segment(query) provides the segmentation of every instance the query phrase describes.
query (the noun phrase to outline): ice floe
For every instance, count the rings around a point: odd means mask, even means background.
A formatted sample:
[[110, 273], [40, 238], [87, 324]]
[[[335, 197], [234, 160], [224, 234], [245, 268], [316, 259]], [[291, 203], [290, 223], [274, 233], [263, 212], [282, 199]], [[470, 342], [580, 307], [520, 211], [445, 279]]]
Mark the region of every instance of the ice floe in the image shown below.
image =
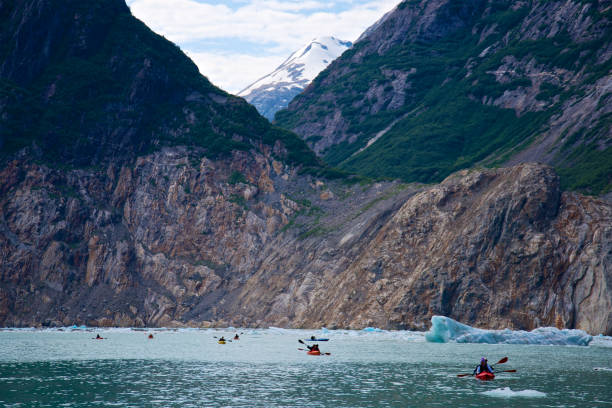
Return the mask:
[[371, 327], [367, 327], [361, 330], [364, 332], [373, 333], [381, 333], [386, 331], [379, 328]]
[[569, 329], [559, 329], [552, 327], [544, 327], [535, 329], [531, 331], [514, 331], [509, 329], [499, 330], [487, 330], [475, 328], [458, 322], [447, 317], [441, 316], [433, 316], [431, 320], [432, 322], [432, 327], [425, 335], [426, 341], [441, 343], [452, 341], [459, 343], [516, 344], [561, 345], [568, 345], [587, 346], [592, 341], [593, 337], [581, 330]]
[[514, 397], [533, 398], [537, 398], [546, 397], [546, 393], [540, 392], [535, 390], [525, 389], [527, 390], [514, 391], [508, 387], [500, 388], [484, 392], [481, 394], [493, 397], [510, 398]]

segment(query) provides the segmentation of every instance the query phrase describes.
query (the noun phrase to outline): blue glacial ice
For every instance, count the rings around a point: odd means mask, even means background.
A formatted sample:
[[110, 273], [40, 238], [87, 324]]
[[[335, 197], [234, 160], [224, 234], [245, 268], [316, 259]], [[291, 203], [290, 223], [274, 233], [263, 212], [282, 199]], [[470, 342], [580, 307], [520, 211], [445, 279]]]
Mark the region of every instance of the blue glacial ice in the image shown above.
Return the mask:
[[363, 329], [362, 328], [362, 332], [373, 333], [381, 333], [386, 331], [379, 328], [371, 327], [367, 327]]
[[515, 344], [561, 345], [569, 345], [588, 346], [593, 337], [581, 330], [559, 329], [552, 327], [544, 327], [535, 329], [531, 331], [514, 331], [509, 329], [499, 330], [487, 330], [475, 328], [458, 322], [447, 317], [441, 316], [433, 316], [431, 320], [432, 322], [432, 327], [425, 335], [426, 341], [441, 343], [452, 341], [459, 343]]

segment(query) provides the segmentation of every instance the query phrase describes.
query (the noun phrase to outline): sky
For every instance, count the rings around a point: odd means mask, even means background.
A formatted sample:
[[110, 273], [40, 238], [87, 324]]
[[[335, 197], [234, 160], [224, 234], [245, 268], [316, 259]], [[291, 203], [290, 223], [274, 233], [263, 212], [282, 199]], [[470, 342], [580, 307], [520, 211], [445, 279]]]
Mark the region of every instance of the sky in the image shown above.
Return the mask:
[[133, 14], [157, 33], [177, 44], [196, 64], [202, 74], [218, 87], [235, 94], [260, 78], [271, 72], [291, 54], [317, 37], [333, 36], [342, 40], [354, 42], [365, 30], [401, 1], [398, 0], [172, 0], [127, 0]]

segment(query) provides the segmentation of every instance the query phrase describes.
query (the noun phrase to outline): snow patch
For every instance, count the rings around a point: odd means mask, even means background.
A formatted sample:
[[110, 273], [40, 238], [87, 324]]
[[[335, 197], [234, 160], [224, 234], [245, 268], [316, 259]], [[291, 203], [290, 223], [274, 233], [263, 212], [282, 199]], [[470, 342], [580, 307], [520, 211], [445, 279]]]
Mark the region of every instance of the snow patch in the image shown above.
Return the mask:
[[492, 390], [484, 392], [481, 394], [493, 397], [508, 398], [518, 397], [529, 398], [537, 398], [546, 397], [546, 393], [528, 389], [519, 391], [513, 391], [508, 387], [503, 388], [499, 388]]
[[249, 100], [250, 93], [267, 85], [267, 91], [271, 85], [278, 85], [284, 83], [293, 83], [304, 82], [299, 84], [302, 89], [316, 77], [329, 63], [337, 58], [346, 50], [352, 46], [351, 42], [347, 42], [331, 37], [322, 37], [313, 39], [310, 43], [294, 53], [270, 74], [261, 78], [237, 94]]
[[565, 345], [588, 346], [593, 337], [581, 330], [559, 329], [552, 327], [544, 327], [535, 329], [531, 331], [514, 331], [509, 329], [499, 330], [486, 330], [471, 327], [444, 316], [432, 316], [432, 328], [425, 335], [427, 342], [444, 343], [451, 341], [459, 343], [515, 344], [558, 345]]

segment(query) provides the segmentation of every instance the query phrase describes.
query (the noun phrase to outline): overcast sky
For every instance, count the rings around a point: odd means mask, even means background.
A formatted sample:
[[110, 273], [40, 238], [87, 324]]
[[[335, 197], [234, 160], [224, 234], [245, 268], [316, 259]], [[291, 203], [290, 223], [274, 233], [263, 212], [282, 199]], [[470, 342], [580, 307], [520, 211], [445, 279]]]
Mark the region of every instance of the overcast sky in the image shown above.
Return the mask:
[[395, 6], [400, 0], [180, 0], [128, 0], [132, 13], [148, 25], [153, 30], [179, 45], [184, 52], [191, 57], [198, 66], [202, 74], [206, 76], [216, 85], [231, 93], [237, 93], [254, 81], [272, 71], [286, 59], [290, 54], [318, 36], [334, 36], [342, 40], [355, 41], [362, 32]]

